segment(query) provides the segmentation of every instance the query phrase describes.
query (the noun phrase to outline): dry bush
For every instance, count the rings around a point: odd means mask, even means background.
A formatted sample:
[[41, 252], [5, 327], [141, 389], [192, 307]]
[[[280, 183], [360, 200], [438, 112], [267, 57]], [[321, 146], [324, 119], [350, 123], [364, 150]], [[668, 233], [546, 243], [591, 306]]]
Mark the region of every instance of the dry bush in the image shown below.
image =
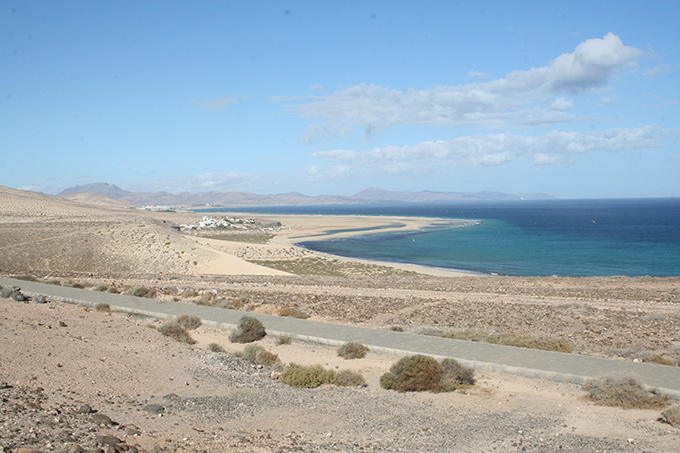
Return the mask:
[[680, 428], [680, 405], [675, 405], [668, 408], [662, 412], [659, 420], [670, 425], [675, 427]]
[[475, 384], [474, 369], [460, 364], [454, 359], [447, 358], [447, 359], [442, 360], [441, 364], [444, 372], [438, 389], [436, 390], [443, 392], [449, 392], [463, 387], [470, 386]]
[[582, 386], [582, 390], [588, 392], [588, 398], [599, 405], [619, 407], [626, 409], [648, 409], [664, 407], [669, 404], [670, 396], [661, 392], [655, 390], [649, 391], [644, 389], [641, 384], [631, 377], [623, 378], [602, 377], [589, 382]]
[[109, 287], [107, 292], [109, 293], [116, 294], [120, 293], [119, 289], [115, 286], [110, 286], [112, 287]]
[[183, 343], [191, 344], [195, 344], [196, 342], [183, 327], [176, 323], [172, 322], [172, 323], [165, 324], [158, 329], [162, 334]]
[[257, 318], [249, 316], [244, 316], [240, 319], [239, 324], [229, 337], [229, 340], [234, 343], [248, 343], [262, 339], [267, 334], [263, 325]]
[[186, 330], [192, 330], [196, 329], [202, 325], [201, 319], [195, 316], [189, 315], [181, 315], [174, 321]]
[[368, 352], [369, 348], [362, 344], [357, 342], [350, 342], [342, 345], [337, 351], [338, 356], [342, 357], [345, 359], [357, 359], [364, 358]]
[[489, 343], [518, 347], [522, 347], [557, 352], [569, 353], [573, 352], [573, 348], [567, 340], [559, 338], [543, 337], [532, 337], [527, 335], [509, 334], [496, 335], [488, 336], [485, 341]]
[[112, 310], [109, 304], [104, 303], [100, 303], [95, 306], [95, 310], [98, 312], [101, 312], [112, 313]]
[[367, 385], [361, 373], [355, 371], [349, 370], [342, 370], [336, 373], [335, 381], [335, 385], [339, 386], [352, 387], [364, 387]]
[[133, 290], [132, 295], [137, 297], [154, 298], [156, 294], [156, 289], [143, 287], [138, 287]]
[[94, 291], [103, 292], [107, 291], [108, 287], [107, 285], [99, 285], [94, 288]]
[[425, 355], [414, 355], [405, 357], [400, 360], [391, 367], [389, 372], [382, 375], [380, 379], [381, 386], [386, 389], [396, 390], [400, 392], [415, 391], [431, 391], [437, 389], [444, 374], [443, 366], [433, 358]]
[[250, 345], [246, 347], [241, 355], [245, 359], [251, 362], [267, 366], [272, 366], [279, 362], [280, 362], [278, 355], [268, 351], [263, 347], [259, 345]]
[[404, 328], [400, 326], [392, 326], [391, 325], [390, 330], [397, 332], [404, 332]]
[[286, 368], [284, 372], [280, 375], [279, 380], [289, 386], [301, 388], [315, 388], [322, 385], [335, 383], [336, 373], [332, 370], [326, 370], [320, 365], [302, 366], [291, 362]]
[[38, 280], [35, 276], [26, 274], [28, 275], [20, 275], [12, 277], [13, 278], [19, 280], [21, 280], [33, 282], [37, 282]]
[[217, 353], [218, 352], [225, 352], [224, 348], [218, 344], [216, 343], [211, 343], [207, 345], [207, 348], [209, 351]]
[[184, 290], [181, 296], [184, 298], [192, 298], [198, 296], [198, 294], [196, 290], [192, 289], [187, 289], [185, 290]]
[[284, 345], [291, 344], [292, 340], [291, 340], [290, 336], [284, 335], [282, 336], [277, 336], [275, 340], [275, 345], [279, 346]]
[[306, 319], [311, 316], [302, 311], [298, 309], [289, 307], [283, 307], [278, 310], [277, 315], [284, 317], [291, 317], [301, 319]]

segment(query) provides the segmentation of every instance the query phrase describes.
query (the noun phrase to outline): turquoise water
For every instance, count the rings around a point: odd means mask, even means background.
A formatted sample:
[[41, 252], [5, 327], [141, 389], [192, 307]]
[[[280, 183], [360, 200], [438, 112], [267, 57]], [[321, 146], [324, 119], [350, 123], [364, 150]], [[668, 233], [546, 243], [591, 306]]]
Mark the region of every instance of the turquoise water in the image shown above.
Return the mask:
[[471, 219], [465, 227], [426, 230], [406, 233], [368, 232], [362, 235], [335, 240], [306, 241], [299, 245], [310, 249], [342, 256], [407, 263], [475, 272], [524, 276], [606, 276], [615, 275], [638, 276], [680, 276], [680, 199], [637, 199], [633, 200], [563, 200], [484, 203], [373, 205], [246, 209], [252, 211], [275, 213], [389, 215]]

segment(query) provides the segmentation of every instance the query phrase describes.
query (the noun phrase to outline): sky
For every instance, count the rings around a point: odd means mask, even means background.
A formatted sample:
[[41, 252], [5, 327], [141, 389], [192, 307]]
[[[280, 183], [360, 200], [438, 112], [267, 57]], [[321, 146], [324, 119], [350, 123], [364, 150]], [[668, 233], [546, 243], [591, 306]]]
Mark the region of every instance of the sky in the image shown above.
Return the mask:
[[9, 0], [0, 4], [0, 185], [55, 194], [68, 187], [106, 181], [127, 190], [180, 192], [243, 191], [264, 194], [299, 192], [309, 195], [352, 195], [371, 186], [389, 190], [457, 192], [495, 191], [513, 194], [546, 193], [561, 198], [679, 197], [680, 185], [680, 1], [395, 1], [97, 1]]

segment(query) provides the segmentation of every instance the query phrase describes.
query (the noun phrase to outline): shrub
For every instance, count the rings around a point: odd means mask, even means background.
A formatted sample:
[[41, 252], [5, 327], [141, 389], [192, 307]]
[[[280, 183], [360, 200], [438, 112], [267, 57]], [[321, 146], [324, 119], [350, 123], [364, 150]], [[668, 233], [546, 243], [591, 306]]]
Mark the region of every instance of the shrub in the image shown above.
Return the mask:
[[190, 298], [198, 296], [198, 293], [193, 289], [187, 289], [182, 293], [182, 297], [185, 298]]
[[298, 309], [289, 307], [283, 307], [278, 310], [278, 316], [287, 317], [292, 317], [300, 319], [305, 319], [309, 318], [309, 315]]
[[100, 303], [95, 306], [95, 310], [98, 312], [105, 312], [110, 313], [113, 311], [112, 310], [109, 304], [104, 303]]
[[15, 279], [33, 282], [37, 282], [38, 280], [35, 276], [26, 274], [28, 275], [21, 275], [12, 277]]
[[259, 345], [248, 345], [244, 350], [242, 354], [243, 358], [251, 362], [267, 366], [271, 366], [275, 364], [279, 361], [278, 355], [268, 351], [263, 347]]
[[390, 330], [397, 332], [404, 332], [404, 331], [403, 327], [399, 326], [392, 326], [391, 325]]
[[78, 282], [71, 284], [72, 289], [73, 288], [80, 289], [84, 289], [84, 285], [82, 283]]
[[460, 364], [454, 359], [447, 358], [442, 361], [443, 374], [438, 391], [444, 392], [453, 391], [464, 386], [474, 385], [475, 381], [474, 374], [474, 369]]
[[358, 372], [350, 370], [342, 370], [336, 373], [335, 385], [339, 386], [356, 387], [365, 387], [366, 383], [362, 375]]
[[207, 348], [209, 351], [217, 353], [218, 352], [225, 352], [224, 348], [218, 344], [216, 343], [212, 343], [208, 344]]
[[156, 294], [156, 290], [152, 288], [140, 287], [133, 289], [132, 295], [138, 297], [154, 298]]
[[342, 357], [345, 359], [359, 359], [365, 357], [369, 349], [361, 343], [355, 342], [350, 342], [342, 345], [337, 351], [338, 356]]
[[196, 342], [183, 327], [176, 323], [172, 322], [172, 323], [165, 324], [158, 329], [162, 334], [169, 337], [181, 342], [189, 344], [195, 344]]
[[392, 389], [401, 392], [435, 390], [437, 389], [444, 374], [443, 366], [433, 358], [428, 356], [420, 355], [406, 356], [400, 360], [391, 367], [389, 372], [384, 374], [380, 379], [381, 386], [386, 389]]
[[654, 390], [650, 391], [645, 390], [640, 383], [631, 377], [622, 378], [602, 377], [589, 382], [582, 386], [582, 389], [588, 393], [588, 397], [594, 402], [599, 405], [619, 407], [626, 409], [647, 409], [663, 407], [668, 405], [670, 396]]
[[240, 318], [239, 324], [229, 337], [230, 341], [236, 343], [248, 343], [262, 339], [267, 334], [263, 325], [257, 318], [249, 316], [244, 316]]
[[120, 292], [116, 286], [110, 286], [107, 292], [110, 293], [116, 294], [120, 293]]
[[325, 384], [334, 384], [336, 377], [334, 370], [326, 370], [321, 365], [303, 366], [294, 363], [290, 363], [286, 368], [279, 378], [280, 381], [292, 387], [305, 388], [315, 388]]
[[193, 330], [201, 326], [202, 322], [200, 318], [190, 315], [181, 315], [176, 319], [176, 323], [178, 324], [186, 330]]
[[285, 335], [283, 336], [277, 336], [275, 340], [275, 343], [277, 346], [291, 344], [291, 340], [290, 336]]
[[53, 279], [45, 282], [45, 283], [58, 286], [61, 286], [61, 282], [59, 280]]
[[109, 288], [105, 285], [99, 285], [95, 287], [94, 290], [100, 292], [104, 292]]
[[668, 408], [661, 413], [660, 421], [667, 423], [675, 427], [680, 428], [680, 405], [675, 405]]

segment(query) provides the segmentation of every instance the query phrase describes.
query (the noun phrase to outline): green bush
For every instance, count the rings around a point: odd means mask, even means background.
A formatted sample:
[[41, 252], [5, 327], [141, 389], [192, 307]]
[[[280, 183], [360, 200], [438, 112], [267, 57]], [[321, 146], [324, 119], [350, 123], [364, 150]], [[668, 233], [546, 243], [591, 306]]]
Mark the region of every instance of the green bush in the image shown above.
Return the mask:
[[216, 343], [211, 343], [207, 345], [207, 348], [209, 351], [217, 353], [218, 352], [225, 352], [224, 348], [218, 344]]
[[159, 331], [164, 335], [174, 339], [180, 342], [190, 344], [195, 344], [196, 342], [183, 327], [176, 323], [172, 322], [159, 327]]
[[338, 356], [342, 357], [345, 359], [357, 359], [364, 358], [369, 350], [369, 348], [360, 343], [356, 342], [350, 342], [342, 345], [337, 351]]
[[365, 387], [366, 383], [362, 375], [358, 372], [350, 370], [342, 370], [336, 373], [335, 385], [339, 386], [356, 387]]
[[437, 389], [444, 374], [443, 366], [433, 358], [428, 356], [420, 355], [406, 356], [400, 360], [391, 367], [389, 372], [384, 374], [380, 379], [381, 386], [386, 389], [396, 390], [400, 392], [415, 391], [433, 391]]
[[334, 370], [326, 370], [321, 365], [303, 366], [294, 363], [290, 363], [286, 368], [279, 378], [280, 381], [292, 387], [305, 388], [315, 388], [325, 384], [334, 384], [336, 377]]
[[640, 383], [633, 378], [628, 377], [622, 378], [602, 377], [589, 382], [582, 386], [582, 390], [588, 392], [588, 397], [594, 402], [599, 405], [619, 407], [626, 409], [648, 409], [664, 407], [668, 405], [670, 400], [670, 396], [661, 392], [645, 390]]
[[239, 324], [229, 337], [230, 341], [234, 343], [248, 343], [262, 339], [266, 334], [263, 324], [256, 318], [249, 316], [244, 316], [240, 318]]
[[670, 407], [662, 412], [660, 420], [665, 423], [667, 423], [675, 427], [680, 428], [680, 405], [675, 405]]
[[268, 366], [272, 366], [279, 361], [278, 355], [268, 351], [263, 347], [259, 345], [248, 345], [244, 350], [242, 354], [243, 358], [257, 364]]
[[200, 318], [190, 315], [180, 315], [176, 320], [177, 324], [178, 324], [186, 330], [193, 330], [201, 326], [202, 322]]

